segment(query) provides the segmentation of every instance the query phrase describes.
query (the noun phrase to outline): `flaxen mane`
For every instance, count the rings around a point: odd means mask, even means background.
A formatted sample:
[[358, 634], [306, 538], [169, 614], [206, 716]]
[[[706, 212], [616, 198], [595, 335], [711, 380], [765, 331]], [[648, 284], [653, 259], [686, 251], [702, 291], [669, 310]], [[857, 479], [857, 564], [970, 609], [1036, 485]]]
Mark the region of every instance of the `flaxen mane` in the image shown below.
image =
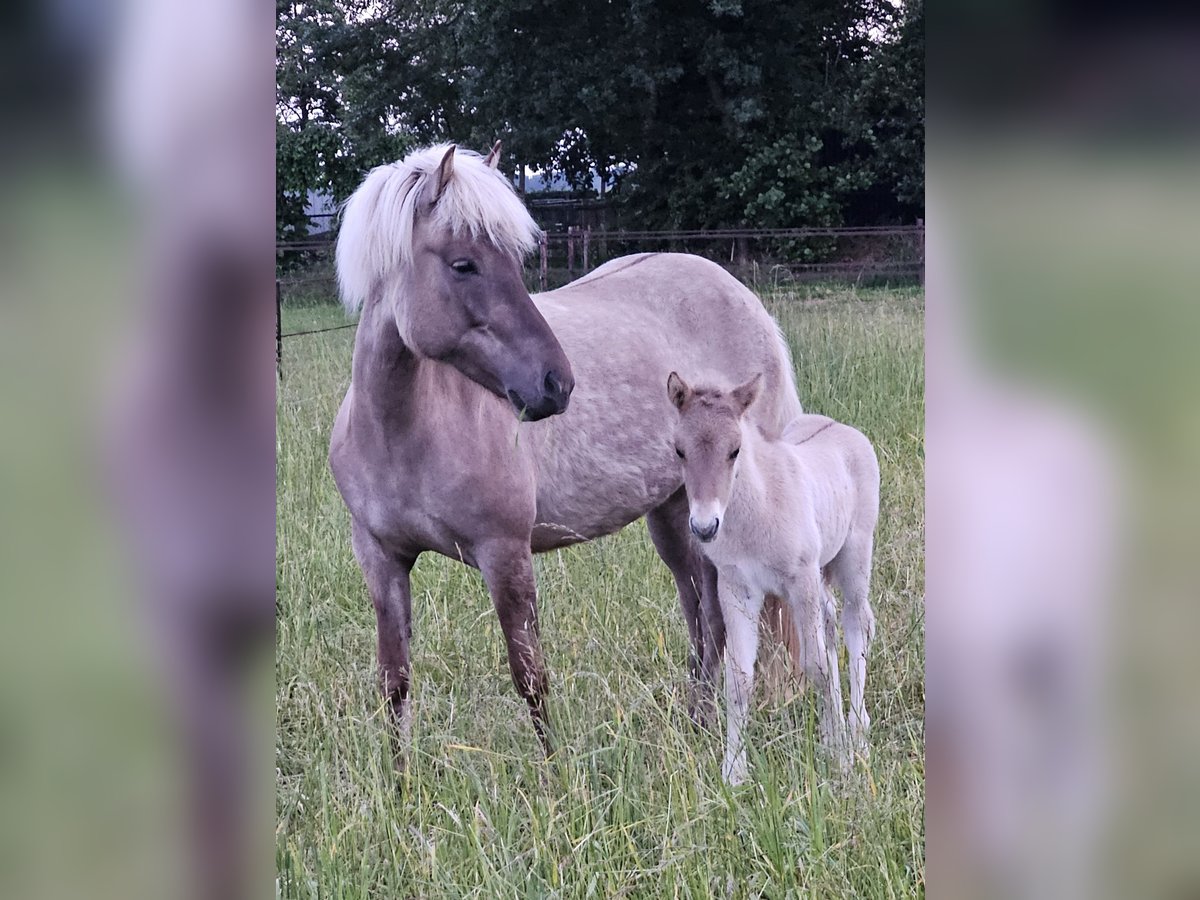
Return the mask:
[[[338, 278], [344, 304], [351, 313], [357, 311], [380, 282], [412, 259], [414, 218], [419, 204], [429, 201], [437, 181], [439, 165], [451, 145], [446, 144], [421, 149], [399, 162], [374, 168], [344, 205], [336, 253]], [[486, 165], [483, 157], [471, 151], [457, 149], [454, 156], [453, 175], [428, 214], [432, 225], [484, 239], [514, 257], [521, 259], [536, 246], [542, 233], [511, 186], [499, 171]]]

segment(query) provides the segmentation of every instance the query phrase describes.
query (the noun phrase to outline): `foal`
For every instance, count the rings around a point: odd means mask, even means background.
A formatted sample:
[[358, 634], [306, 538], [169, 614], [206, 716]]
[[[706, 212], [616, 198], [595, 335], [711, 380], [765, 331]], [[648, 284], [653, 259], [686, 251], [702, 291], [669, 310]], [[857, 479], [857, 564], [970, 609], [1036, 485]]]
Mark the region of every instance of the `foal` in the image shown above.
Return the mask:
[[876, 623], [867, 598], [879, 497], [879, 468], [871, 443], [857, 430], [822, 416], [802, 415], [791, 422], [778, 440], [770, 440], [744, 416], [761, 391], [761, 375], [729, 391], [690, 387], [674, 372], [668, 378], [668, 395], [679, 413], [675, 441], [690, 507], [690, 528], [719, 572], [719, 598], [726, 629], [727, 750], [721, 773], [732, 784], [740, 784], [747, 776], [747, 756], [743, 738], [753, 686], [760, 612], [767, 594], [783, 598], [799, 631], [805, 675], [818, 693], [820, 737], [842, 769], [851, 763], [837, 662], [835, 604], [828, 585], [839, 587], [843, 596], [842, 624], [849, 656], [851, 703], [850, 735], [855, 750], [865, 753], [869, 718], [864, 705], [866, 662]]

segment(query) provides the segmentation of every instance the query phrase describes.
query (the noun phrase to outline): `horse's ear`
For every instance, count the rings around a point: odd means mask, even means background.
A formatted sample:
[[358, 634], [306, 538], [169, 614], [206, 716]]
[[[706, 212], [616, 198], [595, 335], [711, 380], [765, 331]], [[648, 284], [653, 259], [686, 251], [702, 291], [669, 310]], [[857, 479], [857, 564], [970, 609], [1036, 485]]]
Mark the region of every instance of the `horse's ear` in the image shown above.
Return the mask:
[[668, 395], [676, 408], [681, 410], [690, 398], [692, 394], [692, 390], [676, 372], [671, 372], [668, 379], [667, 386]]
[[497, 169], [500, 159], [501, 141], [497, 140], [484, 160], [486, 166], [492, 169]]
[[761, 392], [763, 377], [761, 371], [745, 383], [733, 389], [731, 395], [740, 413], [744, 413], [755, 401]]
[[439, 166], [437, 183], [434, 198], [434, 203], [441, 196], [448, 184], [453, 174], [454, 162], [454, 158], [456, 151], [456, 145], [451, 144], [443, 157]]

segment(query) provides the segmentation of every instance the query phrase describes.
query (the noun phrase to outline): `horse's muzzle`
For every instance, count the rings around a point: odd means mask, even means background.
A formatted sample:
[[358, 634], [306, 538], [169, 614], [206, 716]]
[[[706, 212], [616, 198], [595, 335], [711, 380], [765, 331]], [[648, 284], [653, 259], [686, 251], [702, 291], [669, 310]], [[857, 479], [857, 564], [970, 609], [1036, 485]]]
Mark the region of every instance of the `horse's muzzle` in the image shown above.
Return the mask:
[[715, 518], [709, 522], [703, 525], [699, 525], [693, 518], [689, 520], [690, 529], [694, 536], [700, 541], [704, 543], [710, 542], [716, 537], [720, 522], [720, 518]]
[[524, 397], [518, 391], [511, 389], [507, 391], [507, 397], [519, 415], [527, 421], [537, 421], [563, 412], [567, 409], [574, 384], [573, 377], [569, 374], [564, 376], [552, 370], [547, 372], [542, 381], [540, 395], [535, 398]]

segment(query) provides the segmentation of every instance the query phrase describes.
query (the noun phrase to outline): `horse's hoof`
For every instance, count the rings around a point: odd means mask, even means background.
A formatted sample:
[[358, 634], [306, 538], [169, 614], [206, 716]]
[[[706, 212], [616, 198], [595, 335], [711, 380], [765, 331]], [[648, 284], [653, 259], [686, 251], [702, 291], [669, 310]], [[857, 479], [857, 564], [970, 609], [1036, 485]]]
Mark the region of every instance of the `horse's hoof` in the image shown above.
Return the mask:
[[689, 705], [688, 716], [693, 726], [697, 731], [706, 732], [710, 730], [712, 722], [716, 720], [716, 705], [712, 702], [702, 702]]

